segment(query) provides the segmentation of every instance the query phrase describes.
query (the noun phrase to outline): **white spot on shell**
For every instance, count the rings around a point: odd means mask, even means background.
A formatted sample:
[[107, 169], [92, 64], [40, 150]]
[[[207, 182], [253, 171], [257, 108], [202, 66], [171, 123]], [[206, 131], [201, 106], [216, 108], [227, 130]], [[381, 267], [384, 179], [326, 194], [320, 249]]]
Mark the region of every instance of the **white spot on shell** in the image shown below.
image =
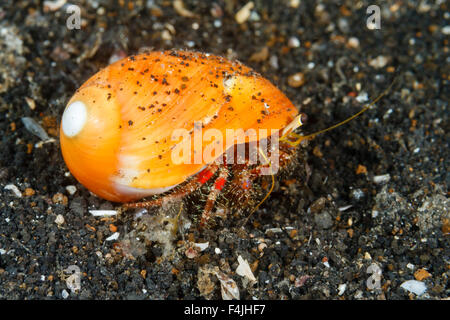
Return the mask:
[[87, 110], [86, 106], [83, 102], [79, 101], [75, 101], [68, 106], [64, 112], [62, 119], [62, 129], [65, 135], [69, 137], [73, 137], [77, 135], [81, 131], [85, 125], [87, 120]]
[[119, 175], [114, 178], [115, 182], [125, 185], [130, 185], [134, 179], [140, 176], [143, 172], [139, 168], [141, 162], [141, 158], [137, 156], [129, 154], [119, 154]]
[[228, 77], [223, 80], [223, 83], [225, 91], [226, 94], [230, 94], [233, 87], [234, 87], [236, 79], [235, 77]]
[[204, 126], [208, 125], [217, 113], [215, 115], [209, 116], [204, 117], [201, 122]]

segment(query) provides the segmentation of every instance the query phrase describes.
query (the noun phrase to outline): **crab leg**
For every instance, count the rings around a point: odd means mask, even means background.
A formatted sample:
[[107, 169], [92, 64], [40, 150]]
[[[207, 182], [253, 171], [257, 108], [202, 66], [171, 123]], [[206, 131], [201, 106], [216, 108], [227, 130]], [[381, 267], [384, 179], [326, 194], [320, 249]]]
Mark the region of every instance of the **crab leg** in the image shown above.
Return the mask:
[[204, 210], [201, 216], [200, 227], [203, 228], [210, 218], [213, 207], [218, 196], [224, 187], [227, 181], [229, 171], [226, 165], [224, 165], [219, 167], [219, 174], [217, 178], [214, 183], [214, 185], [208, 196]]
[[164, 196], [149, 201], [145, 201], [132, 203], [127, 203], [123, 204], [123, 209], [138, 208], [145, 208], [157, 206], [161, 206], [165, 201], [169, 201], [179, 199], [191, 193], [200, 187], [205, 183], [216, 173], [219, 168], [217, 164], [213, 163], [208, 165], [205, 169], [198, 173], [196, 177], [179, 188], [168, 194]]

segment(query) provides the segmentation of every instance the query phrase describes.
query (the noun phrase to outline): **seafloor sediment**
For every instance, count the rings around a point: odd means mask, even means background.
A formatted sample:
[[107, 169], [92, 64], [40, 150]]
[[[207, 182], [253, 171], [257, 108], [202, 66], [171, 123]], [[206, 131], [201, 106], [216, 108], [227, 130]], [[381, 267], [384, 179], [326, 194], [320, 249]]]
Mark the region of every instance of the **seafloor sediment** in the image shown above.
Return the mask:
[[[449, 9], [445, 1], [379, 1], [381, 29], [367, 29], [367, 7], [378, 1], [339, 1], [255, 1], [248, 15], [234, 16], [247, 1], [183, 1], [187, 12], [174, 7], [170, 1], [70, 1], [81, 9], [81, 29], [68, 29], [67, 6], [52, 6], [55, 2], [3, 0], [0, 7], [0, 299], [222, 299], [218, 270], [236, 282], [242, 299], [440, 299], [448, 297], [449, 257], [448, 147]], [[182, 218], [184, 228], [174, 236], [164, 220], [168, 212], [177, 212], [179, 203], [137, 217], [133, 211], [111, 218], [93, 217], [88, 209], [114, 209], [117, 205], [94, 197], [70, 175], [60, 153], [58, 131], [61, 114], [69, 98], [84, 81], [114, 58], [151, 49], [181, 48], [211, 53], [242, 61], [275, 83], [309, 118], [303, 132], [314, 132], [347, 118], [382, 92], [396, 79], [391, 91], [370, 110], [356, 120], [318, 137], [299, 150], [297, 164], [277, 178], [275, 189], [268, 200], [251, 216], [244, 229], [239, 228], [247, 215], [228, 213], [227, 218], [219, 216], [207, 230], [199, 231], [194, 211], [200, 203], [194, 195], [185, 202]], [[22, 117], [30, 117], [39, 123], [52, 140], [44, 143], [23, 126]], [[81, 271], [79, 290], [71, 290], [65, 270], [74, 265]], [[256, 281], [236, 273], [239, 255], [248, 262]], [[401, 286], [408, 280], [419, 280], [427, 291], [414, 293]], [[379, 282], [373, 280], [374, 270], [380, 270]], [[195, 250], [193, 243], [208, 243]], [[109, 238], [118, 231], [118, 238]]]

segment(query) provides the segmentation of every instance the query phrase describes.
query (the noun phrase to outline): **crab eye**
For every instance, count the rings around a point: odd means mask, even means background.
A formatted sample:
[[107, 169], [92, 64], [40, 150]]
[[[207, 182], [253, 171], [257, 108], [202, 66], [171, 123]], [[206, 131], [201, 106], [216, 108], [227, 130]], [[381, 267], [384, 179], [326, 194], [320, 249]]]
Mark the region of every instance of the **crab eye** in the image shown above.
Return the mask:
[[247, 190], [251, 188], [251, 181], [249, 180], [244, 180], [242, 184], [242, 188], [245, 190]]
[[301, 113], [300, 116], [300, 121], [302, 125], [306, 123], [308, 121], [308, 117], [305, 113]]

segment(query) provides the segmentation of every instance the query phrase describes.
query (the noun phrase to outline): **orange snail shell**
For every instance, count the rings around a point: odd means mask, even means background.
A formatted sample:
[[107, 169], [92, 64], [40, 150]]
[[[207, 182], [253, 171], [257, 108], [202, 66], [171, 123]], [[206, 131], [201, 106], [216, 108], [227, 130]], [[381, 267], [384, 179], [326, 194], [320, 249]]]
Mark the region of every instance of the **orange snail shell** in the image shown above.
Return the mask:
[[[284, 94], [259, 74], [238, 62], [232, 62], [218, 56], [188, 51], [168, 51], [147, 53], [129, 57], [112, 64], [94, 75], [81, 86], [67, 104], [61, 121], [60, 138], [63, 157], [70, 171], [77, 180], [95, 194], [110, 201], [127, 202], [167, 191], [178, 185], [204, 168], [207, 163], [177, 164], [172, 161], [171, 152], [180, 141], [171, 139], [173, 130], [179, 128], [192, 132], [195, 121], [202, 121], [203, 130], [214, 128], [226, 136], [226, 129], [267, 129], [270, 135], [271, 130], [294, 129], [292, 124], [298, 115], [297, 109]], [[223, 151], [233, 145], [223, 140]], [[260, 135], [257, 140], [268, 138]]]

